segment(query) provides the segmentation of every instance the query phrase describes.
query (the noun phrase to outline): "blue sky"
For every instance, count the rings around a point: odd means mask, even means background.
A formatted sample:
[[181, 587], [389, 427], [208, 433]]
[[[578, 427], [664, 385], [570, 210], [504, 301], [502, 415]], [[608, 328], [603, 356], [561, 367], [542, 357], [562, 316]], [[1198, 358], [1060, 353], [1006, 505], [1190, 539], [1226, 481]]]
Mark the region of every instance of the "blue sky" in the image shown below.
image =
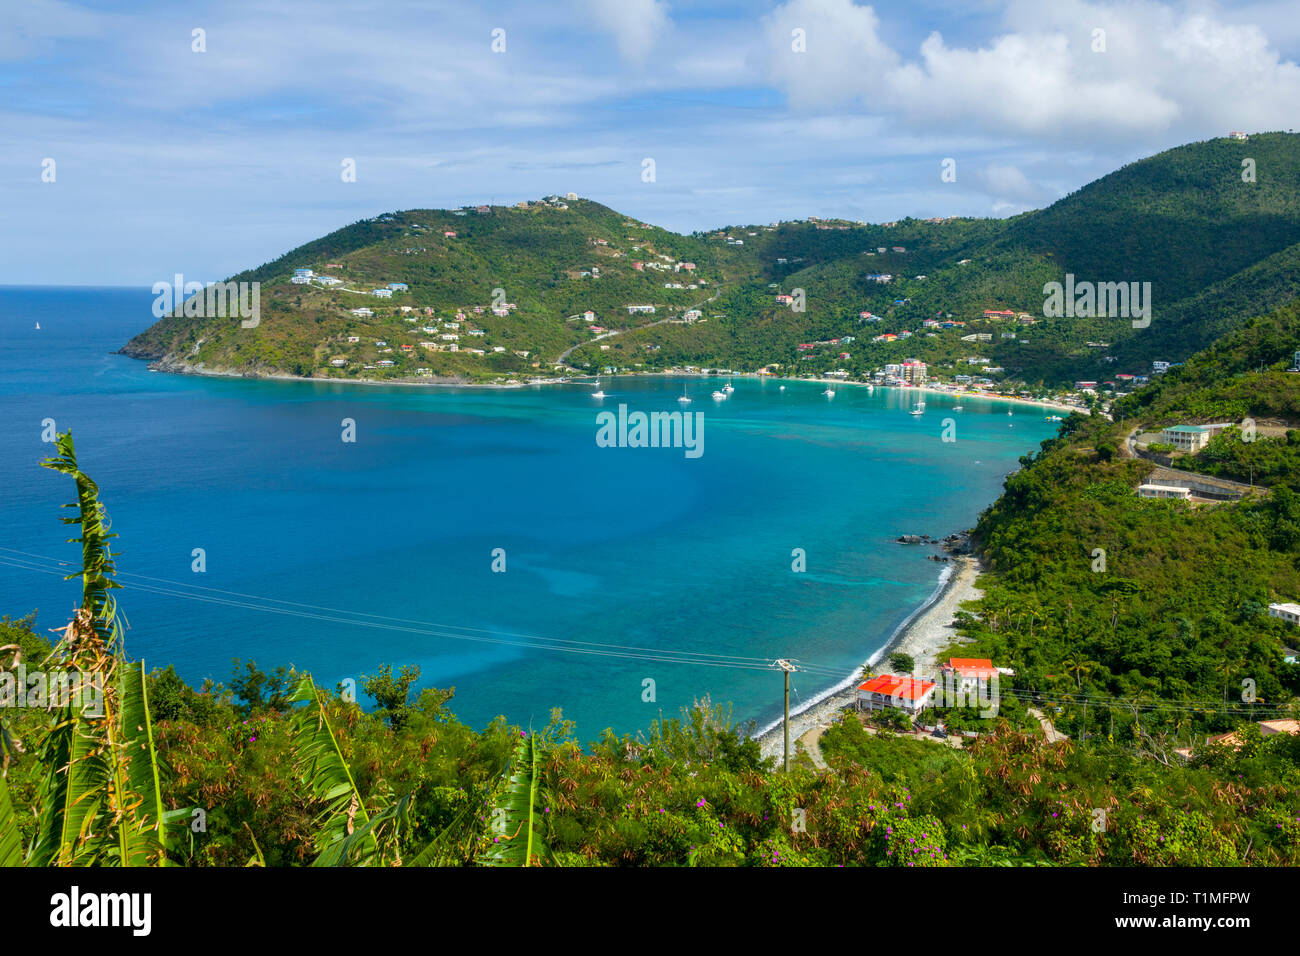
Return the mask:
[[[568, 0], [464, 4], [432, 0], [171, 2], [14, 0], [0, 41], [0, 283], [149, 285], [181, 271], [192, 280], [217, 280], [357, 219], [396, 209], [510, 202], [568, 190], [677, 231], [817, 215], [879, 221], [910, 215], [1009, 215], [1049, 203], [1127, 162], [1181, 143], [1225, 134], [1295, 127], [1300, 93], [1300, 22], [1293, 3], [1076, 2], [1069, 0], [856, 3], [851, 0], [689, 3], [670, 0]], [[939, 178], [944, 158], [956, 160], [956, 182]], [[342, 162], [356, 162], [356, 182], [342, 182]], [[655, 160], [655, 181], [641, 180], [645, 158]], [[206, 52], [194, 52], [193, 30], [204, 30]], [[54, 159], [54, 182], [41, 181], [45, 159]], [[493, 30], [504, 30], [504, 52], [493, 52]]]

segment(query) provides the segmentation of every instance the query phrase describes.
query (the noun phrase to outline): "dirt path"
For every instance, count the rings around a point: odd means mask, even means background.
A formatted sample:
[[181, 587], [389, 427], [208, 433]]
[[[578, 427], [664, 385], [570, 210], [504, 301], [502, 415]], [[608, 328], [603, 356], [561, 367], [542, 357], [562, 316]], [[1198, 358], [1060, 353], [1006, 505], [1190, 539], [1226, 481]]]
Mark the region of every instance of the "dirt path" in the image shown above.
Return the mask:
[[807, 755], [817, 769], [824, 770], [829, 769], [822, 755], [819, 744], [820, 738], [829, 725], [825, 724], [819, 724], [811, 729], [797, 740], [797, 748]]

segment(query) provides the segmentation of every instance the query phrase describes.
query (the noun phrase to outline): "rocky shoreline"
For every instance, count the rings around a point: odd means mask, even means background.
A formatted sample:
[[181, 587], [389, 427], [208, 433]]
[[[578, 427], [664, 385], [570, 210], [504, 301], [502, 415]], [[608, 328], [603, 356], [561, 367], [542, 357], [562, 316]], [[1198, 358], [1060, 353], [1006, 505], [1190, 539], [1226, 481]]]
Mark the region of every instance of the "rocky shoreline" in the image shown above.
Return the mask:
[[[870, 656], [863, 666], [873, 666], [895, 651], [912, 656], [919, 674], [933, 674], [936, 669], [936, 654], [957, 639], [951, 625], [962, 602], [978, 599], [983, 594], [974, 584], [982, 568], [975, 557], [960, 555], [952, 557], [947, 579], [943, 581], [935, 595], [901, 626], [889, 642]], [[796, 741], [806, 733], [819, 725], [828, 724], [836, 714], [854, 705], [859, 670], [821, 698], [813, 698], [809, 705], [790, 714], [792, 756], [797, 749]], [[781, 757], [783, 750], [783, 730], [781, 720], [754, 734], [764, 756]]]

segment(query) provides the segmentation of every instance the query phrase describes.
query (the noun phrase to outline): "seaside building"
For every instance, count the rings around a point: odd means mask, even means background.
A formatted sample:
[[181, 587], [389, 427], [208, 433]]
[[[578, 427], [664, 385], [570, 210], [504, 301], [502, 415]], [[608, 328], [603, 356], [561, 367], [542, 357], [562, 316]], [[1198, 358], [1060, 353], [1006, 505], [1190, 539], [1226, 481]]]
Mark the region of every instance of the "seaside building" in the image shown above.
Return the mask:
[[936, 686], [934, 682], [917, 678], [888, 675], [879, 675], [858, 686], [856, 705], [858, 710], [880, 711], [892, 708], [900, 709], [910, 715], [916, 715], [932, 704]]
[[915, 359], [908, 359], [901, 364], [901, 377], [910, 385], [924, 385], [927, 377], [927, 367], [925, 362]]
[[942, 667], [942, 672], [946, 675], [951, 675], [958, 682], [961, 689], [968, 689], [975, 686], [978, 682], [991, 680], [999, 671], [992, 663], [991, 659], [950, 658], [948, 663]]

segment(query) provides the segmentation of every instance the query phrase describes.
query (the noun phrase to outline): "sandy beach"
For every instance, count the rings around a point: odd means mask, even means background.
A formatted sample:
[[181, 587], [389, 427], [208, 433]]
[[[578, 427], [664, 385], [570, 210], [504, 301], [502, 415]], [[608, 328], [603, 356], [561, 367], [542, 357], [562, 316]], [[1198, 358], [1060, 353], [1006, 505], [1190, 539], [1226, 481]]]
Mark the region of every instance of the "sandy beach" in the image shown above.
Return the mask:
[[[573, 369], [571, 375], [534, 381], [522, 380], [512, 384], [493, 382], [473, 383], [454, 378], [387, 379], [351, 378], [312, 375], [302, 376], [279, 372], [249, 374], [235, 370], [205, 367], [202, 363], [192, 364], [164, 359], [145, 359], [152, 371], [213, 377], [373, 386], [401, 386], [417, 388], [510, 389], [560, 385], [586, 385], [602, 377], [607, 379], [653, 377], [708, 379], [715, 378], [742, 378], [782, 382], [803, 382], [838, 388], [865, 388], [873, 383], [824, 378], [775, 376], [752, 373], [721, 374], [689, 373], [676, 371], [636, 372], [602, 376]], [[1055, 410], [1067, 414], [1073, 411], [1085, 411], [1078, 407], [1055, 402], [930, 386], [908, 386], [874, 385], [873, 388], [884, 388], [923, 394], [945, 395], [957, 399], [981, 399]], [[140, 358], [122, 350], [129, 357]]]
[[[944, 571], [950, 575], [940, 585], [935, 595], [902, 624], [890, 642], [875, 652], [864, 662], [864, 666], [873, 666], [895, 651], [911, 655], [922, 675], [936, 673], [935, 655], [954, 640], [955, 631], [950, 627], [962, 602], [979, 598], [983, 593], [974, 586], [981, 569], [976, 558], [955, 556]], [[811, 729], [829, 722], [837, 712], [853, 705], [860, 669], [824, 696], [812, 698], [802, 709], [792, 710], [790, 735], [793, 757], [796, 741]], [[779, 720], [755, 734], [765, 756], [781, 757], [783, 749], [783, 723]]]

